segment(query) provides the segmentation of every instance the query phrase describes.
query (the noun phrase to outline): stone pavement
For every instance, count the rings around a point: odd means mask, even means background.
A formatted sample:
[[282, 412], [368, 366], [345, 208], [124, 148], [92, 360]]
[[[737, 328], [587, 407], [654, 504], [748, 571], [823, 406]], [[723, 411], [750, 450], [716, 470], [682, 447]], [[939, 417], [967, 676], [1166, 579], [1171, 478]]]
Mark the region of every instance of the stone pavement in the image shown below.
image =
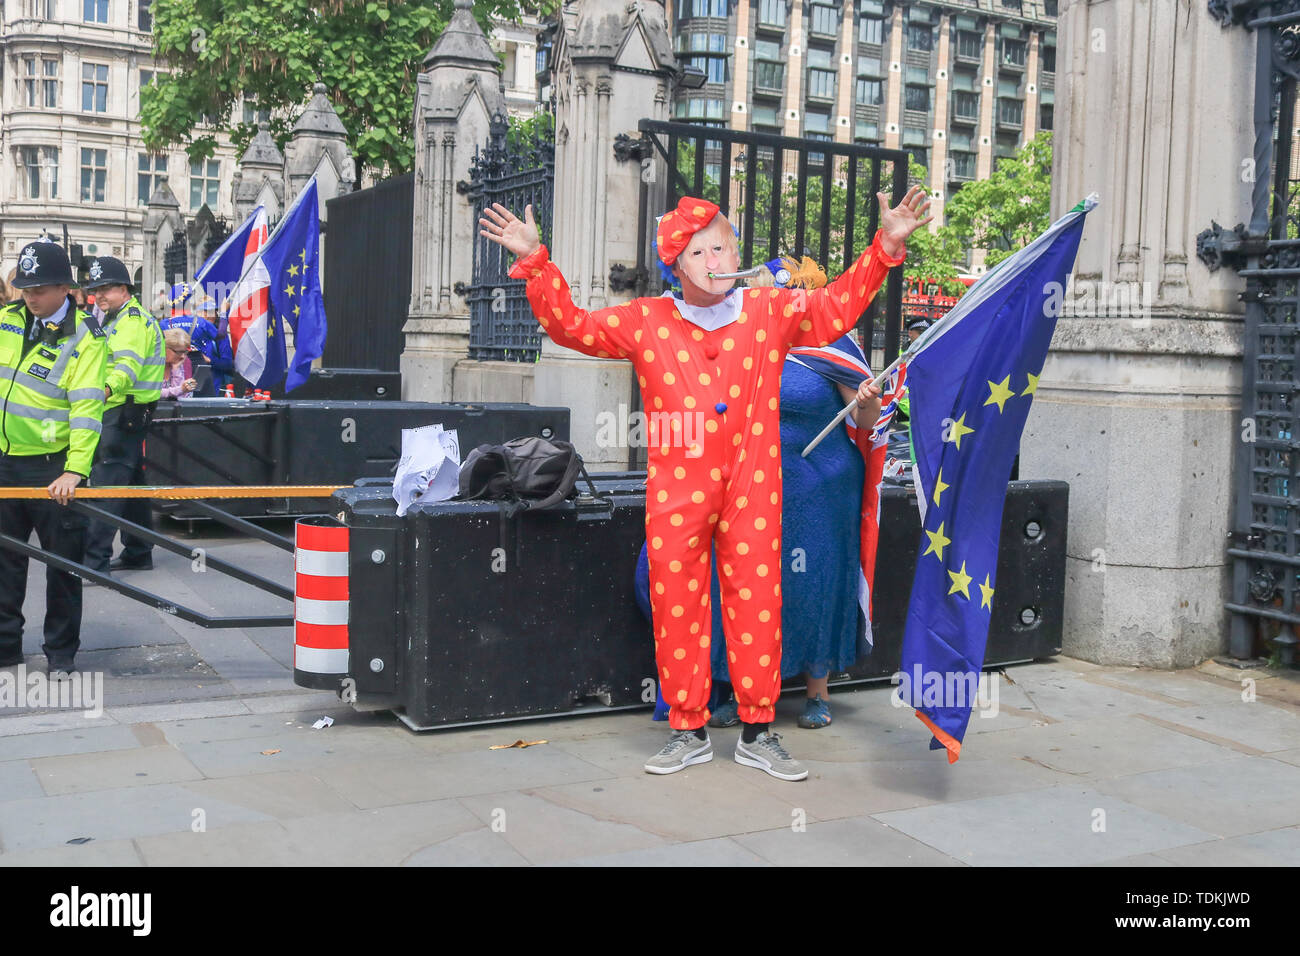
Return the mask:
[[[715, 760], [667, 777], [646, 775], [640, 765], [667, 737], [646, 710], [415, 734], [387, 713], [359, 714], [333, 696], [292, 686], [289, 630], [206, 631], [98, 589], [88, 590], [82, 668], [104, 670], [106, 709], [97, 720], [69, 710], [0, 709], [0, 865], [618, 864], [1119, 865], [1298, 865], [1300, 856], [1300, 674], [1238, 671], [1209, 662], [1196, 670], [1165, 672], [1097, 666], [1065, 658], [1008, 668], [997, 680], [997, 714], [973, 717], [962, 759], [955, 766], [927, 748], [928, 736], [910, 711], [890, 706], [890, 688], [880, 685], [834, 693], [835, 724], [818, 732], [797, 729], [798, 694], [781, 700], [777, 719], [786, 744], [812, 771], [803, 783], [781, 782], [731, 760], [737, 730], [713, 731]], [[227, 605], [238, 584], [209, 573], [200, 581], [187, 560], [159, 554], [158, 569], [131, 579], [197, 604], [214, 593]], [[193, 543], [288, 582], [289, 554], [217, 532]], [[28, 594], [29, 665], [39, 664], [40, 579], [37, 569]], [[240, 609], [279, 612], [285, 602], [255, 594]], [[547, 742], [523, 749], [488, 749], [520, 739]], [[1254, 701], [1243, 700], [1243, 677], [1253, 682]], [[318, 731], [310, 725], [326, 714], [336, 723]]]

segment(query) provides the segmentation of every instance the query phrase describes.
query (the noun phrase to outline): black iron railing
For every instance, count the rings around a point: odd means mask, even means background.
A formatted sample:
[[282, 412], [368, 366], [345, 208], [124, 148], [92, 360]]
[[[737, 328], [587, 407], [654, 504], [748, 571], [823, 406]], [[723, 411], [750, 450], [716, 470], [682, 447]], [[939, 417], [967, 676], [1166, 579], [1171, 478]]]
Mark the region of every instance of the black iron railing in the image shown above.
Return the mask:
[[[498, 202], [522, 217], [525, 207], [531, 203], [543, 243], [550, 244], [554, 171], [554, 130], [541, 124], [529, 135], [511, 135], [505, 116], [498, 114], [491, 120], [488, 144], [477, 150], [464, 191], [477, 211]], [[472, 283], [464, 289], [470, 314], [470, 358], [535, 362], [542, 345], [537, 323], [524, 292], [525, 283], [507, 276], [515, 257], [491, 241], [479, 236], [474, 247]]]

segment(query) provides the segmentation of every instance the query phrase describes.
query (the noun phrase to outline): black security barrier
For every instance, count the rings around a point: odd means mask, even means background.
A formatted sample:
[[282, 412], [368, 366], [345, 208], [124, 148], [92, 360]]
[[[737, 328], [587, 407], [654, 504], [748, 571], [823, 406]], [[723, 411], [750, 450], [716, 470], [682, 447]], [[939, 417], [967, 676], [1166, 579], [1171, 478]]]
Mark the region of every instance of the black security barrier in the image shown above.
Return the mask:
[[[568, 440], [570, 409], [514, 403], [429, 403], [390, 401], [259, 401], [240, 399], [189, 399], [160, 404], [146, 444], [145, 470], [150, 483], [184, 485], [351, 485], [359, 478], [392, 477], [401, 454], [401, 430], [437, 423], [457, 431], [463, 456], [479, 444], [504, 442], [525, 435]], [[328, 512], [329, 498], [231, 499], [220, 506], [231, 514], [246, 516], [281, 516]], [[181, 520], [214, 516], [190, 501], [156, 502], [157, 508]]]
[[[419, 729], [649, 706], [656, 700], [652, 634], [633, 597], [635, 568], [644, 537], [644, 472], [592, 476], [603, 498], [582, 496], [555, 509], [505, 519], [495, 502], [445, 502], [414, 506], [405, 518], [397, 519], [389, 485], [375, 480], [336, 492], [330, 510], [349, 528], [349, 672], [358, 708], [393, 708], [409, 726]], [[1050, 656], [1061, 650], [1068, 485], [1057, 481], [1017, 481], [1008, 486], [986, 663], [990, 667]], [[877, 563], [874, 652], [834, 683], [887, 678], [898, 670], [906, 611], [921, 533], [913, 492], [899, 487], [883, 489], [881, 540]]]
[[401, 372], [394, 370], [343, 368], [320, 368], [311, 370], [308, 380], [288, 394], [282, 384], [270, 389], [273, 399], [312, 400], [397, 401], [401, 399]]

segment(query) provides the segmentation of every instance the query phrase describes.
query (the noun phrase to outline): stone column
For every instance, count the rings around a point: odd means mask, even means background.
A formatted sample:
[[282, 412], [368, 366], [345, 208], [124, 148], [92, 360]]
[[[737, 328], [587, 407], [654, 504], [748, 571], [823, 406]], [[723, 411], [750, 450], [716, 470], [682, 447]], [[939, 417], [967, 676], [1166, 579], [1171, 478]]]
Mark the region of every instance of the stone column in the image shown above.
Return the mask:
[[142, 263], [141, 287], [139, 293], [142, 303], [158, 315], [164, 305], [166, 293], [176, 278], [164, 275], [164, 254], [167, 247], [177, 235], [185, 233], [185, 226], [178, 201], [170, 189], [166, 177], [159, 177], [154, 191], [147, 204], [143, 230], [144, 253]]
[[[1094, 190], [1102, 203], [1088, 218], [1074, 274], [1021, 446], [1021, 477], [1060, 478], [1071, 483], [1067, 555], [1064, 651], [1096, 663], [1188, 667], [1225, 649], [1228, 572], [1225, 551], [1233, 489], [1231, 467], [1239, 425], [1242, 339], [1240, 281], [1230, 269], [1211, 272], [1193, 256], [1197, 234], [1211, 222], [1249, 221], [1251, 183], [1241, 181], [1242, 162], [1251, 156], [1255, 36], [1243, 29], [1223, 30], [1200, 5], [1075, 0], [1061, 7], [1052, 215], [1059, 215]], [[1210, 82], [1200, 64], [1217, 64]]]
[[[612, 144], [620, 132], [636, 138], [640, 118], [667, 119], [669, 85], [676, 69], [661, 2], [650, 0], [629, 4], [620, 0], [582, 0], [571, 26], [568, 21], [555, 42], [556, 151], [552, 257], [570, 283], [574, 301], [580, 308], [597, 309], [629, 300], [630, 294], [609, 289], [610, 270], [616, 263], [635, 268], [639, 243], [646, 240], [639, 232], [640, 162], [617, 162]], [[595, 439], [602, 416], [617, 413], [633, 401], [636, 384], [629, 362], [590, 358], [544, 340], [534, 380], [533, 402], [571, 407], [571, 438], [591, 469], [627, 468], [631, 453], [628, 447], [598, 447]], [[656, 214], [662, 199], [651, 196], [651, 215]]]
[[[456, 185], [467, 180], [476, 147], [487, 142], [491, 117], [506, 110], [498, 60], [472, 14], [472, 0], [457, 0], [452, 19], [427, 56], [417, 83], [415, 110], [415, 168], [411, 299], [401, 360], [404, 399], [440, 402], [453, 401], [456, 364], [467, 360], [469, 341], [469, 311], [466, 301], [454, 291], [455, 282], [471, 283], [473, 271], [473, 249], [478, 237], [477, 212]], [[531, 368], [512, 362], [516, 374], [527, 374]]]

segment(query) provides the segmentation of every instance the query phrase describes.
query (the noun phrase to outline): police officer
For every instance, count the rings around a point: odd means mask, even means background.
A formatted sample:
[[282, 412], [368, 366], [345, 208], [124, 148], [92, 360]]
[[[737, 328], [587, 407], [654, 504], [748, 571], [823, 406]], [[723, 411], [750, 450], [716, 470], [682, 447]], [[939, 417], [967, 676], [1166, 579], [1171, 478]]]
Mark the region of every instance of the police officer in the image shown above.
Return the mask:
[[[144, 485], [144, 439], [165, 378], [164, 340], [156, 320], [133, 295], [131, 278], [124, 264], [116, 258], [103, 256], [90, 260], [86, 289], [95, 293], [96, 301], [104, 310], [109, 357], [103, 388], [105, 403], [103, 429], [90, 480], [96, 486]], [[100, 571], [152, 568], [152, 544], [124, 531], [122, 555], [110, 563], [115, 527], [104, 522], [92, 520], [86, 537], [85, 564]], [[104, 509], [149, 529], [152, 524], [150, 502], [145, 498], [104, 501]]]
[[[47, 486], [51, 500], [0, 500], [0, 531], [25, 543], [34, 528], [43, 550], [79, 563], [84, 550], [85, 517], [66, 507], [79, 483], [89, 475], [101, 428], [107, 350], [105, 334], [91, 316], [77, 308], [69, 292], [75, 284], [66, 252], [53, 242], [33, 242], [22, 248], [14, 284], [23, 297], [0, 308], [0, 486]], [[76, 575], [48, 568], [46, 578], [46, 610], [43, 647], [52, 677], [62, 677], [74, 671], [82, 614], [82, 581]], [[0, 666], [22, 663], [23, 606], [28, 566], [27, 557], [0, 547]]]
[[914, 341], [931, 326], [927, 319], [919, 319], [910, 323], [907, 329], [908, 340], [909, 344]]

